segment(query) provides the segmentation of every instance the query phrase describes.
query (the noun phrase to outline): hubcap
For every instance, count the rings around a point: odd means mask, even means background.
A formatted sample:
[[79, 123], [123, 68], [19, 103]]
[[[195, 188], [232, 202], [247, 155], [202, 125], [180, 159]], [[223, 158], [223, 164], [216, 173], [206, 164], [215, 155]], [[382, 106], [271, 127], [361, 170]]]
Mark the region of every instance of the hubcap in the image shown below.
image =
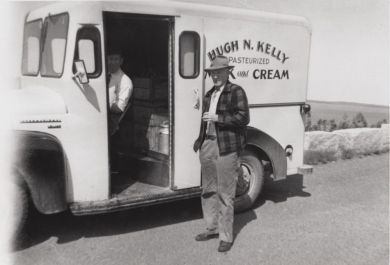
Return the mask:
[[241, 196], [245, 194], [249, 191], [250, 187], [251, 175], [251, 171], [249, 166], [245, 164], [241, 164], [240, 166], [242, 171], [242, 175], [238, 177], [237, 186], [236, 197]]

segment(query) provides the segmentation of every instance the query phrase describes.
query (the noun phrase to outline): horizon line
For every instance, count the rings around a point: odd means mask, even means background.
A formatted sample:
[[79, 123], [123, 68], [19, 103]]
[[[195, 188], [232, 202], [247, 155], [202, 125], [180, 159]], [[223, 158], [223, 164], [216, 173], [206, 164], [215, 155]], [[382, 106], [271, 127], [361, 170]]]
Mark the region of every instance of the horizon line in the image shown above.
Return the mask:
[[307, 99], [307, 101], [321, 103], [339, 104], [344, 104], [357, 105], [361, 105], [375, 107], [379, 107], [390, 108], [390, 105], [384, 105], [368, 103], [353, 102], [343, 101], [335, 101], [319, 100], [315, 100]]

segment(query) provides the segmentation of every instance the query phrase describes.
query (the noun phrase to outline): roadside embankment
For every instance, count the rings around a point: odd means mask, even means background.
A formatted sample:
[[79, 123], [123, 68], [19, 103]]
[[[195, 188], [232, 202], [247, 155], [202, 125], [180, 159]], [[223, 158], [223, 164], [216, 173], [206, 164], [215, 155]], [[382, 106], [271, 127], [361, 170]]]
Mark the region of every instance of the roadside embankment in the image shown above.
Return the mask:
[[360, 128], [337, 130], [332, 132], [316, 131], [305, 132], [304, 155], [304, 164], [312, 164], [324, 163], [341, 159], [348, 159], [357, 156], [385, 153], [389, 151], [389, 124], [383, 124], [381, 128]]

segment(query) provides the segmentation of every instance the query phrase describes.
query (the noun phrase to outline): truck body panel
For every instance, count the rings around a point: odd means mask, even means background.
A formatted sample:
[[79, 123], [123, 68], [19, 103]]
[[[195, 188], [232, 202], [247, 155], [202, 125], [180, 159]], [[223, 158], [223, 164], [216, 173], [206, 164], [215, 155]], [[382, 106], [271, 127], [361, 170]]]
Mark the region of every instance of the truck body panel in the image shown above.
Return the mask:
[[[35, 131], [49, 134], [59, 140], [64, 151], [67, 202], [74, 205], [75, 211], [82, 212], [95, 202], [99, 205], [101, 211], [121, 208], [120, 204], [134, 205], [125, 198], [115, 201], [113, 187], [115, 177], [110, 170], [111, 162], [110, 148], [112, 141], [108, 133], [108, 107], [106, 59], [110, 38], [114, 33], [108, 29], [115, 29], [115, 23], [122, 23], [116, 41], [122, 38], [128, 42], [135, 39], [148, 40], [148, 36], [141, 36], [137, 28], [160, 26], [164, 29], [164, 40], [157, 44], [134, 44], [135, 49], [145, 48], [150, 54], [155, 52], [164, 60], [156, 67], [164, 70], [164, 88], [165, 102], [161, 103], [164, 111], [158, 118], [168, 120], [168, 154], [156, 154], [168, 179], [159, 182], [165, 190], [161, 191], [161, 201], [184, 197], [187, 189], [193, 194], [198, 194], [201, 183], [200, 165], [197, 154], [193, 152], [192, 145], [198, 134], [201, 118], [203, 96], [212, 86], [212, 82], [203, 71], [216, 55], [225, 55], [234, 67], [230, 81], [245, 88], [249, 102], [251, 120], [249, 126], [268, 136], [269, 144], [277, 146], [277, 162], [273, 163], [274, 171], [278, 173], [275, 179], [281, 179], [290, 174], [296, 174], [303, 163], [303, 146], [304, 128], [301, 107], [306, 102], [311, 29], [307, 20], [300, 17], [249, 10], [165, 1], [130, 1], [126, 2], [80, 2], [52, 4], [30, 12], [26, 18], [26, 23], [42, 20], [43, 42], [50, 39], [54, 48], [47, 60], [53, 60], [52, 68], [63, 69], [56, 76], [43, 75], [44, 67], [35, 74], [21, 76], [21, 90], [15, 92], [15, 100], [21, 107], [14, 125], [15, 130]], [[96, 30], [95, 55], [100, 59], [94, 61], [97, 72], [89, 76], [88, 84], [81, 84], [75, 75], [74, 62], [79, 53], [80, 45], [77, 33], [87, 27]], [[120, 132], [121, 138], [141, 132], [143, 137], [161, 137], [158, 127], [148, 128], [140, 126], [141, 130], [133, 132], [134, 121], [146, 114], [135, 109], [147, 109], [145, 98], [134, 98], [132, 116], [126, 115], [123, 122], [124, 132]], [[128, 73], [134, 82], [134, 96], [146, 96], [137, 92], [148, 88], [139, 86], [151, 83], [140, 74]], [[50, 33], [50, 25], [62, 26], [66, 37]], [[157, 162], [156, 156], [149, 158], [131, 155], [146, 165]], [[194, 64], [193, 73], [186, 76], [186, 71], [186, 57]], [[145, 194], [145, 202], [152, 203], [158, 196]], [[294, 151], [283, 160], [283, 153], [290, 145]], [[128, 146], [137, 146], [141, 143], [128, 143], [125, 138], [123, 146], [129, 150]], [[157, 169], [148, 173], [141, 170], [136, 174], [157, 174]], [[131, 61], [130, 53], [136, 55], [137, 51], [127, 51], [127, 58]], [[196, 42], [185, 42], [186, 34]], [[152, 64], [153, 55], [144, 59]], [[157, 49], [159, 43], [164, 46], [163, 52]], [[149, 139], [149, 149], [154, 148]], [[273, 157], [264, 157], [269, 161]], [[37, 41], [32, 38], [31, 44]], [[128, 69], [136, 69], [130, 65]]]

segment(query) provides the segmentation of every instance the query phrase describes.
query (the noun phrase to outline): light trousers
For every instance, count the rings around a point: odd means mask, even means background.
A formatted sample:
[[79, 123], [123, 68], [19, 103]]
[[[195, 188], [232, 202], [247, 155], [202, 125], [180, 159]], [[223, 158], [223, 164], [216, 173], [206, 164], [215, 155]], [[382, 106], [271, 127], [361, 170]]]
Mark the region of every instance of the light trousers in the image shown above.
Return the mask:
[[217, 140], [206, 139], [203, 143], [200, 150], [199, 156], [201, 164], [202, 178], [202, 183], [203, 189], [201, 198], [202, 204], [203, 216], [206, 223], [207, 231], [209, 233], [219, 233], [219, 239], [228, 242], [233, 242], [234, 205], [234, 201], [237, 181], [239, 173], [239, 164], [237, 152], [230, 153], [226, 155], [220, 155]]

